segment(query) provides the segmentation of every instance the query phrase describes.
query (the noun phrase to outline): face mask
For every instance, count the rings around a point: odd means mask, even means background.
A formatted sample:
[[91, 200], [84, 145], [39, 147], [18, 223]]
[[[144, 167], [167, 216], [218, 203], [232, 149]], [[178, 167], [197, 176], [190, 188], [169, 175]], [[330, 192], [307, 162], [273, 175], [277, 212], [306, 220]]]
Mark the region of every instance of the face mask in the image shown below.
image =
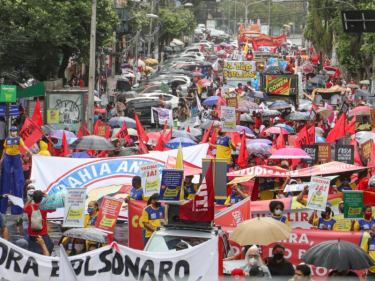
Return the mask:
[[258, 264], [258, 260], [252, 257], [252, 259], [251, 257], [248, 261], [249, 265], [253, 266]]
[[94, 210], [94, 209], [89, 207], [88, 209], [87, 207], [87, 212], [90, 214], [92, 214]]
[[366, 212], [364, 217], [367, 219], [370, 219], [372, 216], [372, 212]]
[[275, 215], [281, 215], [282, 214], [282, 210], [278, 209], [277, 208], [274, 212]]
[[274, 257], [276, 260], [280, 260], [283, 259], [284, 255], [283, 253], [276, 253], [275, 252]]

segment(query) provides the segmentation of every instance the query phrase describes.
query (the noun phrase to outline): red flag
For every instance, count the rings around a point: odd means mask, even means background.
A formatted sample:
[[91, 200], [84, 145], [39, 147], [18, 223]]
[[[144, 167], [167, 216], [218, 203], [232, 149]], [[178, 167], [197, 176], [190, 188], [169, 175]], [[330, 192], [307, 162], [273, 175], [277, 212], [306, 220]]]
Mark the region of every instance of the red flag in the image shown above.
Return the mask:
[[306, 125], [298, 132], [297, 137], [295, 143], [295, 147], [298, 148], [299, 148], [303, 145], [308, 143], [308, 138], [307, 127]]
[[214, 129], [211, 136], [210, 140], [210, 144], [216, 144], [217, 140], [217, 130]]
[[183, 220], [198, 221], [209, 222], [213, 221], [214, 217], [214, 193], [213, 180], [212, 161], [211, 161], [207, 170], [205, 177], [194, 198], [194, 199], [185, 204], [180, 207], [180, 219]]
[[65, 156], [64, 157], [70, 154], [69, 149], [69, 148], [65, 132], [63, 132], [62, 142], [61, 151], [61, 156]]
[[242, 133], [240, 149], [237, 161], [237, 165], [242, 168], [246, 168], [248, 166], [248, 162], [249, 156], [248, 151], [246, 145], [246, 135], [244, 129]]
[[257, 51], [258, 47], [258, 46], [255, 40], [253, 38], [252, 42], [252, 46], [254, 51]]
[[334, 128], [331, 129], [327, 136], [326, 141], [329, 142], [334, 142], [337, 140], [346, 136], [345, 125], [346, 127], [346, 115], [344, 112], [337, 120], [336, 124], [335, 124]]
[[134, 119], [136, 123], [136, 129], [138, 134], [138, 138], [143, 140], [143, 141], [147, 143], [149, 139], [143, 128], [141, 123], [139, 119], [137, 114], [135, 112], [134, 115]]
[[128, 133], [127, 125], [125, 121], [124, 120], [122, 127], [118, 133], [117, 132], [116, 137], [120, 139], [123, 139], [127, 142], [125, 143], [130, 143], [131, 141], [131, 139]]
[[345, 129], [347, 133], [354, 134], [356, 133], [355, 125], [356, 121], [356, 116], [354, 116], [351, 121], [347, 124]]
[[164, 151], [164, 139], [165, 137], [163, 133], [161, 133], [154, 148], [155, 151]]
[[52, 156], [56, 155], [55, 154], [55, 151], [54, 144], [52, 140], [51, 136], [48, 136], [48, 149]]
[[354, 146], [354, 164], [358, 165], [363, 166], [363, 163], [362, 163], [358, 147], [358, 144], [356, 140], [354, 139], [349, 143]]
[[283, 134], [279, 134], [277, 138], [276, 137], [275, 148], [278, 149], [285, 148], [286, 146], [285, 140]]
[[209, 128], [205, 131], [202, 138], [201, 143], [207, 143], [209, 139], [209, 137], [212, 131], [213, 127], [213, 123], [212, 123]]
[[25, 121], [21, 129], [19, 134], [22, 139], [24, 142], [26, 147], [30, 148], [31, 147], [43, 136], [43, 133], [39, 126], [28, 117], [26, 117]]
[[149, 153], [148, 149], [146, 145], [143, 141], [144, 140], [139, 139], [138, 150], [139, 153], [141, 154], [145, 154]]
[[39, 98], [37, 98], [36, 103], [32, 117], [32, 121], [39, 126], [42, 126], [43, 124], [43, 120], [41, 110], [41, 106]]
[[79, 138], [80, 138], [84, 136], [90, 135], [90, 133], [87, 128], [86, 124], [84, 124], [78, 129], [77, 136]]
[[308, 144], [310, 144], [311, 145], [315, 143], [315, 127], [314, 125], [312, 126], [307, 130], [307, 134]]
[[110, 131], [111, 129], [109, 125], [104, 122], [100, 120], [97, 120], [94, 126], [93, 134], [96, 135], [101, 136], [105, 138], [110, 138]]

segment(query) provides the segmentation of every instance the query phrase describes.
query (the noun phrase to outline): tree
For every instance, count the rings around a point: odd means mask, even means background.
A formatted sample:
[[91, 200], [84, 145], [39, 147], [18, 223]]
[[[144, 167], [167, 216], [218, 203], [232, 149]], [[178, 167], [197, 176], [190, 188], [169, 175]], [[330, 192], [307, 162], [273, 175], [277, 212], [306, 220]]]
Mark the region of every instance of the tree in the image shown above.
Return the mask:
[[[69, 58], [73, 53], [78, 54], [82, 61], [87, 61], [89, 48], [91, 13], [91, 1], [81, 0], [70, 1], [66, 0], [55, 1], [45, 0], [0, 0], [1, 11], [0, 16], [0, 72], [7, 72], [22, 69], [26, 70], [39, 80], [44, 80], [57, 77], [62, 77]], [[98, 0], [97, 9], [97, 46], [102, 46], [108, 42], [117, 23], [117, 16], [113, 8], [112, 0]]]

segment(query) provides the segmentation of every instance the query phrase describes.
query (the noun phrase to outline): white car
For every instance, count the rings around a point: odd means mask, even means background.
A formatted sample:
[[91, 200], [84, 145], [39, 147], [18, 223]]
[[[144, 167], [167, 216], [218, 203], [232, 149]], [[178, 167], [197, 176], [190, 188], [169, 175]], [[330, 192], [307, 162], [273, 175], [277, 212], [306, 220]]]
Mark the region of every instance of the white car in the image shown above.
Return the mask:
[[164, 99], [167, 103], [171, 105], [171, 109], [173, 109], [178, 108], [179, 98], [171, 94], [164, 93], [160, 92], [154, 92], [150, 93], [145, 93], [140, 96], [147, 97], [153, 97], [157, 98], [161, 95], [162, 95]]

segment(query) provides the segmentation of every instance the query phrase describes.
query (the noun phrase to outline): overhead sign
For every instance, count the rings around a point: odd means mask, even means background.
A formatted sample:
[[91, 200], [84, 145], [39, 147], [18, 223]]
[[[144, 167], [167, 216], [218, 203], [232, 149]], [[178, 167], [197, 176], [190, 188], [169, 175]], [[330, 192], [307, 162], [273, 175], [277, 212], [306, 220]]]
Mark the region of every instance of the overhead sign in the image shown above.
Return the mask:
[[17, 100], [17, 89], [15, 85], [0, 85], [0, 102], [7, 102], [5, 103], [16, 102]]
[[257, 77], [256, 70], [256, 66], [255, 61], [226, 61], [224, 62], [223, 73], [223, 77], [227, 80], [242, 80], [247, 81], [251, 78], [255, 78]]

